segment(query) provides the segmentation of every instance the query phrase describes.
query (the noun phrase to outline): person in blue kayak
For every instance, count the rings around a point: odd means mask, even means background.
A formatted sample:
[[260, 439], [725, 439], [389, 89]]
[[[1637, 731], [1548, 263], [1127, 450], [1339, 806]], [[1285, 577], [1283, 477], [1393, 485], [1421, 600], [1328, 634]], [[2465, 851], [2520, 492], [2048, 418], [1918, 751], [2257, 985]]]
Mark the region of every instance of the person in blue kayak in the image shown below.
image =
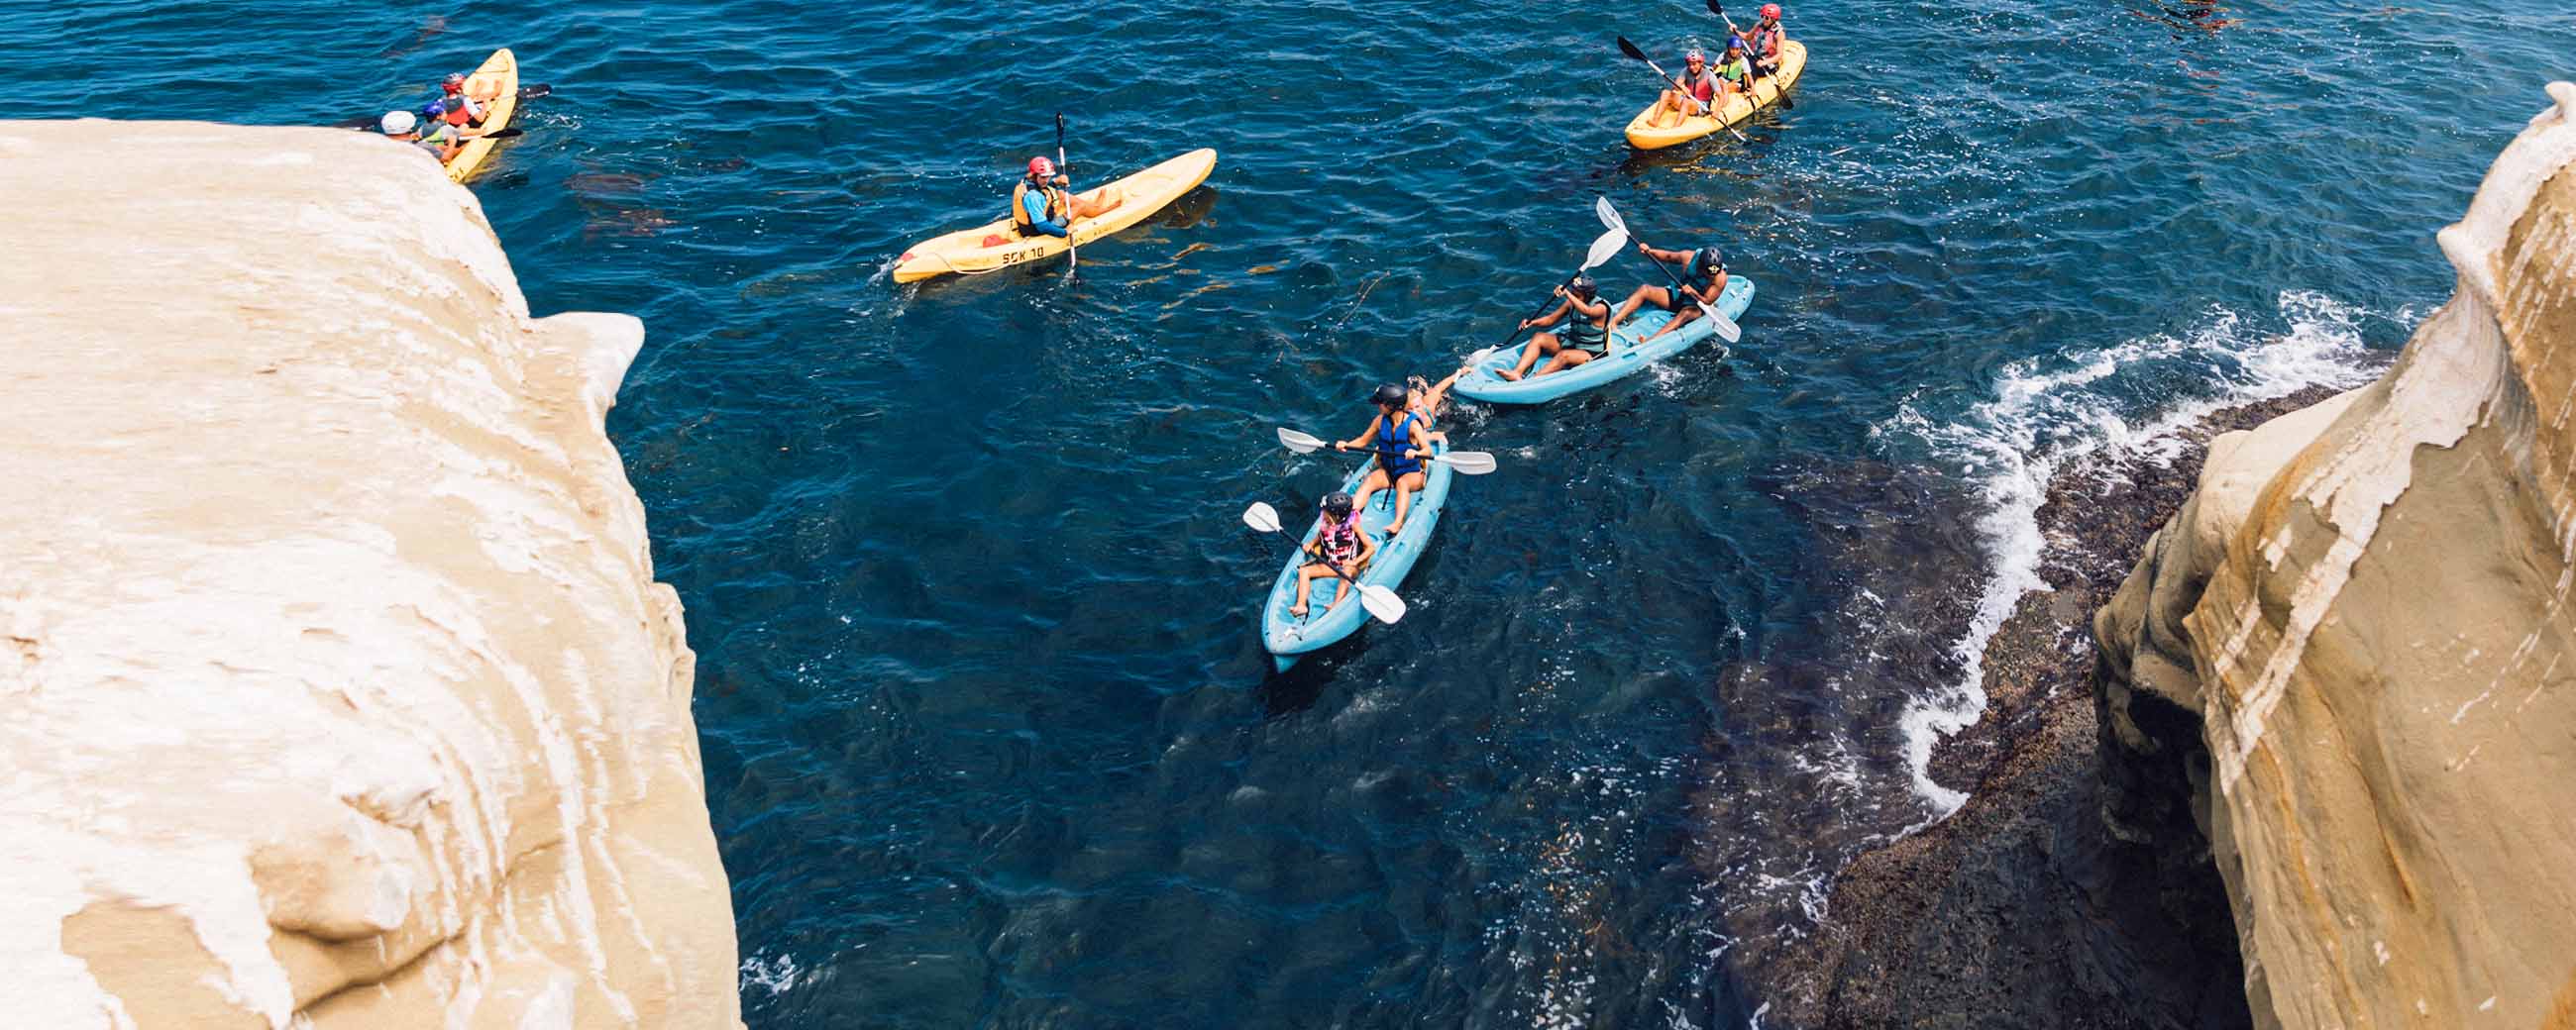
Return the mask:
[[[1317, 560], [1301, 567], [1295, 600], [1288, 612], [1292, 617], [1303, 618], [1308, 612], [1312, 582], [1321, 578], [1347, 576], [1355, 580], [1376, 555], [1377, 545], [1362, 529], [1360, 511], [1350, 495], [1336, 491], [1321, 498], [1317, 533], [1304, 549]], [[1337, 608], [1359, 592], [1355, 588], [1344, 585], [1337, 590], [1333, 607]]]
[[1597, 286], [1588, 273], [1578, 273], [1570, 284], [1558, 287], [1554, 294], [1565, 301], [1545, 316], [1521, 322], [1520, 329], [1551, 328], [1562, 322], [1566, 327], [1562, 331], [1536, 333], [1525, 346], [1517, 364], [1512, 369], [1496, 371], [1497, 376], [1507, 381], [1520, 381], [1543, 355], [1551, 360], [1535, 374], [1542, 376], [1572, 368], [1608, 354], [1610, 346], [1606, 324], [1611, 312], [1610, 306], [1597, 298]]
[[1650, 116], [1652, 124], [1661, 129], [1679, 126], [1686, 118], [1707, 113], [1711, 103], [1717, 99], [1720, 86], [1717, 79], [1708, 69], [1705, 54], [1695, 48], [1686, 54], [1685, 71], [1679, 82], [1684, 89], [1665, 89]]
[[1403, 529], [1412, 493], [1424, 486], [1425, 458], [1433, 449], [1423, 417], [1411, 409], [1411, 393], [1402, 385], [1390, 383], [1377, 387], [1372, 399], [1380, 411], [1364, 432], [1351, 440], [1334, 442], [1337, 452], [1357, 449], [1374, 450], [1378, 465], [1359, 487], [1357, 503], [1364, 511], [1377, 491], [1395, 489], [1394, 516], [1384, 532], [1391, 541]]
[[1123, 197], [1107, 196], [1108, 190], [1095, 191], [1100, 195], [1088, 198], [1069, 193], [1069, 178], [1061, 174], [1049, 158], [1038, 156], [1030, 159], [1027, 173], [1013, 189], [1011, 217], [1013, 226], [1020, 236], [1046, 235], [1062, 238], [1069, 236], [1070, 224], [1074, 219], [1096, 217], [1123, 204]]
[[1614, 335], [1618, 327], [1644, 305], [1651, 304], [1674, 315], [1665, 325], [1638, 342], [1642, 344], [1683, 326], [1700, 316], [1705, 308], [1713, 310], [1729, 279], [1720, 252], [1714, 245], [1691, 251], [1671, 251], [1656, 249], [1639, 242], [1638, 251], [1661, 264], [1681, 263], [1686, 265], [1680, 292], [1653, 283], [1640, 285], [1609, 320], [1605, 332]]

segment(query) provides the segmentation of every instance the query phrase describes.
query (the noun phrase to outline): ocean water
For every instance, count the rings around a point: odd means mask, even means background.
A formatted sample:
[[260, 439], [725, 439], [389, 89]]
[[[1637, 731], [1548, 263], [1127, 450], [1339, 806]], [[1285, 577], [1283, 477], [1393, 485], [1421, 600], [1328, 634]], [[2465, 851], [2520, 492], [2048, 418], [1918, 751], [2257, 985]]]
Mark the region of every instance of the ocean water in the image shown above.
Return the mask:
[[[1763, 1004], [1750, 971], [1823, 919], [1828, 877], [1856, 850], [1941, 816], [1961, 796], [1920, 773], [1931, 738], [1979, 709], [1978, 647], [2035, 577], [2033, 513], [2050, 472], [2089, 452], [2167, 448], [2160, 431], [2220, 403], [2366, 376], [2451, 289], [2430, 234], [2459, 215], [2490, 157], [2576, 68], [2576, 17], [2542, 3], [1831, 2], [1789, 11], [1812, 60], [1791, 104], [1731, 140], [1634, 156], [1617, 133], [1655, 84], [1611, 44], [1622, 33], [1667, 56], [1720, 31], [1692, 5], [1162, 2], [1007, 8], [929, 3], [91, 3], [0, 8], [14, 115], [316, 124], [380, 112], [505, 44], [554, 88], [474, 185], [536, 309], [633, 311], [651, 331], [609, 424], [650, 513], [658, 570], [687, 603], [711, 812], [735, 890], [747, 1017], [754, 1027], [1748, 1026]], [[1371, 383], [1449, 364], [1502, 336], [1597, 233], [1591, 199], [1608, 195], [1658, 247], [1716, 242], [1762, 290], [1732, 354], [1705, 347], [1631, 381], [1539, 409], [1463, 408], [1448, 429], [1503, 468], [1459, 484], [1434, 548], [1402, 588], [1413, 612], [1277, 677], [1257, 644], [1256, 605], [1282, 555], [1235, 520], [1256, 499], [1301, 519], [1344, 466], [1278, 450], [1273, 427], [1354, 433]], [[1052, 148], [1059, 109], [1085, 182], [1204, 145], [1222, 154], [1209, 186], [1081, 260], [899, 288], [884, 273], [907, 242], [996, 215], [1017, 165]], [[1655, 275], [1632, 256], [1602, 271], [1615, 292]]]

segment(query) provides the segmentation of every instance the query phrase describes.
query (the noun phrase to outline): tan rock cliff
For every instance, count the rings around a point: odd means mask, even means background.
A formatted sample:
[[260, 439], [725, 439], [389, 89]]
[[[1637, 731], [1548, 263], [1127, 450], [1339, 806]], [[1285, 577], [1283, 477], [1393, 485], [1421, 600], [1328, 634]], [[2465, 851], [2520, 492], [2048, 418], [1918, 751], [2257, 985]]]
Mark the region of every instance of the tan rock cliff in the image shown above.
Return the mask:
[[2168, 701], [2199, 714], [2210, 761], [2194, 783], [2196, 811], [2229, 889], [2257, 1023], [2296, 1028], [2576, 1026], [2576, 623], [2567, 607], [2576, 575], [2576, 131], [2576, 85], [2553, 83], [2554, 108], [2538, 116], [2494, 164], [2464, 220], [2438, 237], [2458, 276], [2454, 298], [2427, 321], [2378, 383], [2214, 443], [2195, 498], [2160, 532], [2094, 628], [2105, 653], [2106, 713], [2128, 747], [2156, 747], [2129, 719], [2133, 706]]
[[388, 1027], [733, 1026], [739, 1021], [729, 892], [708, 822], [689, 701], [694, 667], [674, 593], [653, 581], [642, 512], [601, 424], [643, 330], [626, 315], [532, 317], [477, 202], [416, 149], [348, 131], [86, 121], [0, 125], [0, 368], [0, 958], [0, 1024], [35, 1027]]

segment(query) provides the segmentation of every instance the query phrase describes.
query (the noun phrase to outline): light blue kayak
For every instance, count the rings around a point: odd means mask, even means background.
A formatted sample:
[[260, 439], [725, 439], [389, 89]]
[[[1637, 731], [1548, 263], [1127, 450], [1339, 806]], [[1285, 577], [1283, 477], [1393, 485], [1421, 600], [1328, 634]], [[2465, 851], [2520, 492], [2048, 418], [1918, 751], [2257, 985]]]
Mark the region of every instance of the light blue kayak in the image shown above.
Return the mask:
[[[1347, 586], [1337, 577], [1318, 578], [1312, 586], [1307, 616], [1299, 620], [1288, 613], [1295, 600], [1298, 569], [1308, 561], [1305, 551], [1291, 554], [1268, 596], [1262, 615], [1263, 639], [1278, 671], [1285, 672], [1303, 655], [1344, 639], [1370, 618], [1356, 596], [1341, 604]], [[1362, 531], [1378, 544], [1373, 562], [1357, 576], [1361, 583], [1397, 587], [1428, 546], [1455, 474], [1447, 465], [1426, 461], [1425, 485], [1413, 495], [1406, 526], [1400, 536], [1390, 542], [1383, 530], [1393, 519], [1394, 489], [1380, 490], [1361, 515]], [[1341, 486], [1342, 491], [1353, 495], [1377, 462], [1372, 455]], [[1313, 544], [1318, 527], [1313, 520], [1299, 542], [1301, 547]], [[1435, 445], [1435, 451], [1446, 452], [1446, 445]]]
[[[1703, 318], [1640, 347], [1635, 342], [1669, 322], [1671, 314], [1658, 310], [1643, 311], [1618, 327], [1612, 354], [1551, 375], [1528, 377], [1516, 382], [1502, 379], [1495, 373], [1510, 369], [1518, 360], [1522, 348], [1518, 345], [1487, 356], [1452, 386], [1453, 394], [1474, 400], [1499, 404], [1532, 404], [1550, 401], [1636, 373], [1651, 364], [1681, 352], [1714, 335], [1714, 322]], [[1738, 319], [1749, 306], [1755, 291], [1750, 278], [1734, 275], [1718, 299], [1719, 310], [1730, 320]]]

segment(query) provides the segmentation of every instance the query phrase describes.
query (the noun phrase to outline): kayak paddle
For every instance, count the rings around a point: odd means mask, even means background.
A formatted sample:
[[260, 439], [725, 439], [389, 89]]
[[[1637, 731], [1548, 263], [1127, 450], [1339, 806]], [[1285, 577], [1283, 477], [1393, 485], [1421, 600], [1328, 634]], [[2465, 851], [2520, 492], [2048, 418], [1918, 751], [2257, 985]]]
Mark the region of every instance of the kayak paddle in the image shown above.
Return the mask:
[[540, 83], [521, 87], [517, 92], [516, 97], [520, 100], [527, 100], [550, 96], [554, 88], [549, 84]]
[[[1715, 310], [1713, 305], [1699, 305], [1703, 317], [1713, 320], [1716, 334], [1729, 344], [1739, 342], [1741, 333], [1740, 327], [1722, 313]], [[1629, 230], [1620, 216], [1604, 195], [1596, 200], [1596, 213], [1605, 226], [1627, 234]], [[1687, 296], [1680, 280], [1661, 259], [1655, 259], [1650, 256], [1650, 261], [1671, 280], [1678, 302]], [[1640, 239], [1639, 246], [1647, 246]]]
[[[1397, 594], [1383, 585], [1359, 583], [1333, 562], [1322, 562], [1339, 578], [1358, 590], [1362, 605], [1370, 615], [1387, 624], [1395, 624], [1406, 614], [1407, 605]], [[1266, 502], [1254, 502], [1241, 516], [1247, 526], [1258, 532], [1285, 536], [1277, 512]]]
[[[1688, 96], [1690, 92], [1679, 80], [1669, 75], [1639, 48], [1625, 37], [1621, 36], [1617, 38], [1617, 45], [1624, 55], [1647, 64], [1657, 75], [1673, 85], [1683, 95]], [[1721, 123], [1720, 127], [1740, 141], [1745, 141], [1746, 137], [1731, 126]], [[1698, 102], [1702, 108], [1704, 117], [1715, 118], [1713, 106], [1708, 102]]]
[[[1627, 241], [1623, 230], [1613, 229], [1598, 237], [1588, 252], [1584, 262], [1575, 273], [1567, 278], [1560, 288], [1570, 287], [1582, 273], [1605, 263], [1617, 255]], [[1481, 362], [1482, 356], [1507, 347], [1518, 340], [1521, 334], [1532, 327], [1522, 323], [1506, 340], [1470, 359], [1470, 364]], [[1548, 300], [1520, 322], [1526, 323], [1538, 318], [1557, 302], [1552, 290]]]
[[[1424, 459], [1446, 465], [1460, 473], [1470, 475], [1482, 475], [1496, 471], [1497, 463], [1492, 453], [1477, 451], [1457, 451], [1440, 454], [1422, 455]], [[1308, 434], [1281, 426], [1277, 431], [1279, 442], [1296, 454], [1310, 453], [1332, 445], [1326, 441]], [[1402, 455], [1398, 452], [1372, 448], [1376, 453]]]
[[[1071, 230], [1073, 200], [1068, 181], [1067, 187], [1067, 228], [1068, 260], [1067, 277], [1071, 276], [1078, 263], [1078, 253]], [[1065, 119], [1060, 111], [1054, 116], [1058, 138], [1058, 159], [1059, 173], [1069, 178], [1069, 172], [1062, 171], [1067, 165], [1065, 147]]]

